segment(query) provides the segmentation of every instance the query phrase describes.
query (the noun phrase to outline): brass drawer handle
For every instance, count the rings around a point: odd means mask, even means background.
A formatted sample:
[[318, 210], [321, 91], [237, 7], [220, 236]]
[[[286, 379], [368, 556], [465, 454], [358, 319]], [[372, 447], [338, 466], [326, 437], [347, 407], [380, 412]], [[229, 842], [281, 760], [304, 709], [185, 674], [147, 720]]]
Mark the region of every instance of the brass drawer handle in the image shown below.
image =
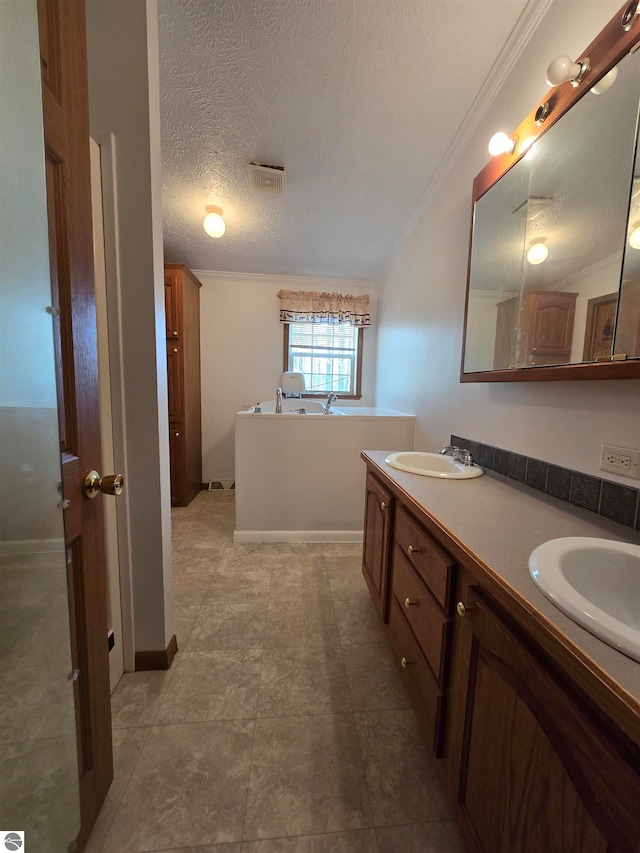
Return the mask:
[[418, 602], [417, 600], [413, 600], [408, 597], [404, 599], [404, 603], [406, 608], [410, 608], [412, 606], [417, 606]]
[[456, 610], [459, 616], [464, 617], [468, 612], [474, 610], [473, 606], [467, 606], [462, 602], [457, 602]]
[[410, 662], [407, 658], [403, 656], [401, 659], [401, 664], [402, 668], [406, 668], [411, 665], [411, 660]]
[[407, 549], [409, 555], [413, 555], [415, 553], [419, 553], [420, 549], [415, 547], [411, 545], [409, 545]]

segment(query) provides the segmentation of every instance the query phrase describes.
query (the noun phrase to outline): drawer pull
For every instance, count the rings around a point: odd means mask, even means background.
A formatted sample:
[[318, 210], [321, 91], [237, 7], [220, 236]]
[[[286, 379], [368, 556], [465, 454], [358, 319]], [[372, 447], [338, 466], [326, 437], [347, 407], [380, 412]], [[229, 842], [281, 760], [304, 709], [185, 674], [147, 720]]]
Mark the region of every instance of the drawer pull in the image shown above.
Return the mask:
[[413, 600], [408, 597], [404, 599], [404, 603], [406, 608], [410, 608], [412, 606], [417, 606], [418, 602], [417, 600]]
[[387, 504], [384, 501], [380, 503], [380, 506], [383, 511], [384, 510], [387, 508]]
[[414, 555], [412, 554], [417, 553], [421, 550], [411, 545], [409, 545], [407, 549], [409, 555]]
[[473, 610], [473, 606], [467, 606], [462, 602], [457, 602], [456, 610], [459, 616], [464, 617], [469, 611]]
[[403, 668], [407, 668], [411, 663], [407, 658], [403, 656], [401, 659], [401, 665]]

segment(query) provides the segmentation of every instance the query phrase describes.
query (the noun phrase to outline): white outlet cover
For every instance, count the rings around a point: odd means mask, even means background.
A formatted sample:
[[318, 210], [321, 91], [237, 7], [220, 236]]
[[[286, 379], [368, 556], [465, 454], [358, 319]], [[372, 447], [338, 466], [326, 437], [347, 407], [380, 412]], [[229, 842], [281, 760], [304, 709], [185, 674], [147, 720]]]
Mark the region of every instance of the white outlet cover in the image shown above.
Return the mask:
[[640, 450], [602, 444], [600, 467], [601, 470], [636, 479], [640, 479]]

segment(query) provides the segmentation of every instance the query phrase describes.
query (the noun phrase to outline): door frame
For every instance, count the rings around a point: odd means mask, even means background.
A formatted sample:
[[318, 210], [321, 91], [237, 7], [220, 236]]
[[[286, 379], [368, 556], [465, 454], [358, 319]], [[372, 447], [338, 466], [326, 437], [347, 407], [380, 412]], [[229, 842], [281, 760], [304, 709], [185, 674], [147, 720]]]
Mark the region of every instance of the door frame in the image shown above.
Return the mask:
[[[102, 184], [102, 202], [104, 249], [107, 306], [109, 363], [111, 378], [111, 391], [113, 446], [115, 469], [124, 475], [125, 484], [129, 483], [127, 466], [126, 407], [122, 338], [122, 307], [117, 212], [117, 151], [115, 134], [107, 132], [90, 134], [100, 149], [100, 168]], [[123, 655], [125, 672], [135, 672], [135, 639], [129, 498], [127, 487], [116, 503]]]

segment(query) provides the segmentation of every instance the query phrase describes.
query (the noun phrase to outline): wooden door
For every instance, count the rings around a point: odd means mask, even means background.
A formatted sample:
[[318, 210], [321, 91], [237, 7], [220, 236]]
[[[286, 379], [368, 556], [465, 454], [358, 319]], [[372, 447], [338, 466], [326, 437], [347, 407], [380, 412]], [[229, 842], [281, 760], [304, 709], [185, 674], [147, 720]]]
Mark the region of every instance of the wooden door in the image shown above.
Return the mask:
[[42, 77], [52, 295], [54, 309], [58, 310], [55, 332], [64, 498], [70, 502], [65, 512], [65, 526], [73, 664], [79, 675], [75, 683], [75, 696], [80, 785], [81, 828], [76, 849], [82, 851], [113, 778], [107, 628], [107, 612], [102, 495], [92, 500], [84, 496], [82, 486], [85, 472], [100, 467], [100, 434], [98, 397], [96, 327], [94, 296], [85, 21], [83, 0], [38, 0]]
[[638, 803], [640, 772], [636, 756], [626, 750], [625, 738], [599, 717], [522, 637], [515, 635], [490, 603], [478, 597], [470, 587], [463, 595], [468, 611], [461, 621], [461, 677], [466, 683], [466, 699], [459, 723], [462, 742], [458, 798], [470, 849], [492, 853], [564, 853], [582, 851], [597, 853], [637, 850], [640, 834]]
[[388, 621], [388, 570], [390, 543], [390, 525], [392, 496], [371, 473], [367, 473], [366, 482], [365, 510], [362, 572], [369, 587], [373, 602], [384, 622]]

